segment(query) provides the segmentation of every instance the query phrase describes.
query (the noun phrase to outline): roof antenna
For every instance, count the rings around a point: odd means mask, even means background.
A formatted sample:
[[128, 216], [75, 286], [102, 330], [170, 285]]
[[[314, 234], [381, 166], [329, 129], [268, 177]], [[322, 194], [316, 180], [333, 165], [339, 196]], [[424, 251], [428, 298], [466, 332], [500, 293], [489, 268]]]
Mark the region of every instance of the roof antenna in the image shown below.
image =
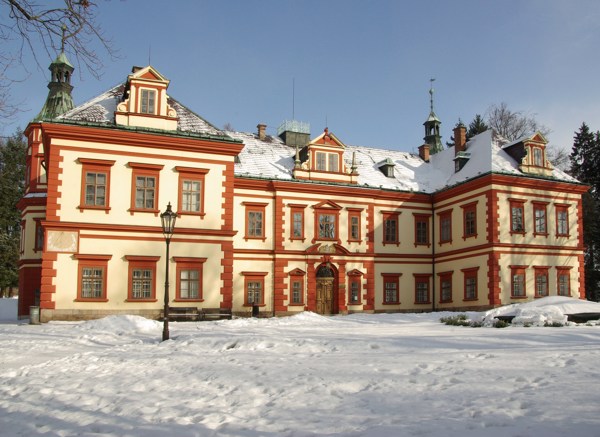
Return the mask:
[[292, 120], [295, 120], [295, 77], [293, 77], [292, 103]]
[[149, 44], [148, 57], [148, 65], [151, 65], [151, 44]]

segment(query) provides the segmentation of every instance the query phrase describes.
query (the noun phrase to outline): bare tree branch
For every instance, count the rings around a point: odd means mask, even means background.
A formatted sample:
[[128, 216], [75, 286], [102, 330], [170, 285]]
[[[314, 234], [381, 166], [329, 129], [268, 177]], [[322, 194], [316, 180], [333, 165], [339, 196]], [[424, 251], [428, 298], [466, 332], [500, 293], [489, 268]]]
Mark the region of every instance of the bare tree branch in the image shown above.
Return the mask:
[[551, 131], [549, 128], [539, 123], [533, 116], [522, 111], [513, 111], [509, 109], [506, 103], [502, 102], [503, 103], [491, 105], [486, 112], [486, 121], [489, 127], [493, 129], [508, 140], [513, 141], [533, 132], [540, 131], [543, 135], [547, 137]]

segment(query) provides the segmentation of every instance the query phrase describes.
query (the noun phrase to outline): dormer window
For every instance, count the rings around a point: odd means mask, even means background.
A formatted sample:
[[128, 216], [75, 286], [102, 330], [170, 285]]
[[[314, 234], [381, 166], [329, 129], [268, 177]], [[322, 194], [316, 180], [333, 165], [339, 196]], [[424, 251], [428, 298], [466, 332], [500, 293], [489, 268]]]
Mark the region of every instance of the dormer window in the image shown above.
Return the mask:
[[537, 147], [533, 147], [533, 165], [539, 167], [543, 167], [543, 152], [541, 148]]
[[337, 153], [316, 152], [316, 170], [320, 171], [333, 172], [339, 172], [339, 154]]
[[156, 98], [156, 90], [142, 89], [141, 92], [141, 103], [140, 112], [146, 114], [156, 114], [156, 104], [155, 106]]
[[388, 158], [379, 164], [379, 168], [382, 173], [387, 177], [389, 178], [393, 178], [394, 176], [394, 169], [395, 165], [393, 161], [389, 158]]

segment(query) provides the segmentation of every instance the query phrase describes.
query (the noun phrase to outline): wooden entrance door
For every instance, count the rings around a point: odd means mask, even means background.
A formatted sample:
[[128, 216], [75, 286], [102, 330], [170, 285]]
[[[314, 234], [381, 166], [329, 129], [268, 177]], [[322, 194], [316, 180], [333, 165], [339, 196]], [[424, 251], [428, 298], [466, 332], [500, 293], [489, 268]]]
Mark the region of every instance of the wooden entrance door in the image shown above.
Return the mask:
[[334, 278], [317, 278], [317, 285], [316, 289], [317, 305], [316, 310], [318, 314], [327, 315], [333, 314], [333, 286]]

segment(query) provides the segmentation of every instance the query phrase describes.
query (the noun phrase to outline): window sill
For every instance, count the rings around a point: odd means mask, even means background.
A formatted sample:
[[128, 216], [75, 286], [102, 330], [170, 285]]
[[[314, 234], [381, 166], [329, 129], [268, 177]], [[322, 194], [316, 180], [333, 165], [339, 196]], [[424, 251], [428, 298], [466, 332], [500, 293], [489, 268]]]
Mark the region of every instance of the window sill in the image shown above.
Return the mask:
[[304, 237], [291, 237], [290, 236], [289, 241], [298, 241], [303, 242], [307, 239]]
[[304, 305], [304, 303], [291, 303], [287, 306], [296, 307], [303, 307]]
[[471, 234], [469, 235], [463, 235], [463, 240], [465, 240], [469, 238], [477, 238], [478, 234]]
[[382, 302], [382, 305], [398, 305], [402, 304], [398, 301], [399, 302]]
[[443, 301], [439, 301], [439, 304], [449, 304], [454, 302], [451, 300], [445, 300]]
[[443, 241], [439, 241], [439, 246], [442, 246], [444, 244], [452, 244], [452, 240], [445, 240]]
[[547, 233], [542, 233], [534, 232], [533, 234], [535, 237], [540, 236], [545, 237], [547, 238], [549, 234]]
[[556, 234], [555, 237], [558, 238], [568, 238], [571, 236], [568, 234]]
[[205, 212], [200, 212], [182, 211], [177, 211], [178, 216], [197, 216], [201, 218], [204, 218], [206, 214]]
[[478, 301], [478, 298], [465, 298], [464, 297], [463, 302], [467, 302]]
[[125, 300], [125, 302], [132, 303], [138, 303], [142, 302], [147, 303], [157, 302], [159, 300], [155, 299], [133, 299], [129, 298]]
[[78, 298], [73, 300], [75, 301], [73, 302], [94, 302], [98, 303], [102, 302], [106, 302], [110, 301], [106, 298]]
[[423, 302], [414, 302], [415, 305], [422, 305], [429, 304], [430, 306], [431, 302], [430, 301], [427, 301]]
[[103, 211], [107, 214], [109, 213], [111, 208], [108, 206], [95, 206], [83, 205], [79, 205], [77, 208], [79, 209], [82, 214], [85, 210], [92, 210]]
[[204, 302], [204, 300], [203, 298], [193, 299], [187, 299], [177, 298], [172, 301], [174, 302]]
[[244, 239], [245, 241], [252, 240], [259, 240], [263, 242], [267, 241], [266, 240], [266, 237], [261, 237], [245, 236]]
[[347, 303], [347, 305], [351, 306], [362, 305], [362, 302], [351, 302]]
[[518, 235], [525, 236], [526, 232], [527, 231], [510, 231], [510, 235]]
[[426, 246], [428, 248], [432, 245], [429, 243], [414, 243], [415, 248], [416, 247], [421, 246]]
[[550, 296], [547, 294], [543, 295], [534, 295], [534, 299], [538, 299]]
[[136, 213], [153, 213], [157, 217], [160, 212], [160, 210], [156, 209], [142, 209], [130, 208], [129, 211], [131, 215], [134, 215]]
[[245, 303], [243, 306], [243, 307], [247, 307], [252, 308], [254, 306], [262, 307], [266, 307], [266, 304], [259, 304], [257, 305]]
[[520, 300], [527, 299], [527, 296], [511, 296], [510, 299], [513, 300]]
[[395, 242], [388, 242], [382, 241], [382, 245], [384, 246], [389, 245], [394, 245], [398, 247], [400, 244], [400, 242], [399, 241]]

